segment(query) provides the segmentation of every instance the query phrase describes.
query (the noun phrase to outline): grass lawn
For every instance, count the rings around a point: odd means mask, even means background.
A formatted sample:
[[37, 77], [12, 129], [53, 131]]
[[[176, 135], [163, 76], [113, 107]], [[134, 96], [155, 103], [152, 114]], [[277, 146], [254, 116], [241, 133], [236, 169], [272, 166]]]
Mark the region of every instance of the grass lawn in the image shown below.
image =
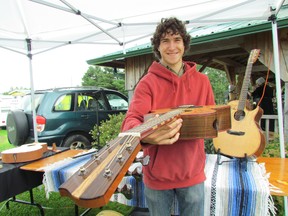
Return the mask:
[[[34, 202], [40, 204], [44, 210], [45, 216], [57, 216], [55, 215], [68, 216], [75, 215], [75, 206], [73, 202], [69, 198], [65, 197], [61, 197], [59, 193], [55, 192], [50, 194], [48, 200], [46, 197], [45, 190], [43, 184], [37, 188], [33, 189]], [[32, 216], [36, 215], [40, 215], [40, 212], [38, 208], [34, 206], [26, 205], [13, 202], [9, 202], [10, 209], [7, 209], [5, 205], [7, 201], [0, 202], [0, 215], [11, 216], [19, 215], [20, 216], [24, 216], [28, 215]], [[128, 216], [133, 210], [133, 207], [128, 206], [117, 203], [110, 202], [109, 204], [105, 206], [101, 209], [97, 208], [96, 209], [92, 209], [85, 215], [90, 216], [94, 216], [102, 210], [108, 209], [116, 211]], [[15, 147], [8, 142], [6, 130], [0, 128], [0, 152], [6, 149]], [[30, 201], [30, 192], [25, 192], [16, 196], [17, 199], [21, 200]], [[87, 209], [79, 208], [79, 215], [83, 213]]]
[[0, 129], [0, 152], [6, 149], [7, 149], [15, 147], [16, 146], [11, 145], [8, 140], [7, 137], [7, 131], [4, 129]]

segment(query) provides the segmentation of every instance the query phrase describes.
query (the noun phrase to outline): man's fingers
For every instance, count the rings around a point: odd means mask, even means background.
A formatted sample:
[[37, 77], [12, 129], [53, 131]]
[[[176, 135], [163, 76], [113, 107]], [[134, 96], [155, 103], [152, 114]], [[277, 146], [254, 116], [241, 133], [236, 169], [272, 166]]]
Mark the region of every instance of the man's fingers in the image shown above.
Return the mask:
[[159, 128], [159, 132], [162, 133], [158, 135], [160, 136], [163, 135], [162, 139], [163, 138], [169, 138], [175, 135], [180, 129], [182, 125], [182, 119], [177, 119], [177, 121], [175, 121], [170, 124], [166, 126], [163, 126], [160, 130]]
[[179, 138], [180, 134], [179, 135], [179, 131], [182, 125], [183, 120], [181, 119], [176, 119], [171, 122], [157, 129], [151, 134], [143, 139], [142, 142], [146, 143], [162, 145], [165, 144], [172, 144], [176, 142]]
[[169, 145], [173, 144], [179, 139], [180, 135], [179, 131], [178, 133], [176, 133], [173, 137], [166, 139], [162, 140], [157, 144], [162, 145]]

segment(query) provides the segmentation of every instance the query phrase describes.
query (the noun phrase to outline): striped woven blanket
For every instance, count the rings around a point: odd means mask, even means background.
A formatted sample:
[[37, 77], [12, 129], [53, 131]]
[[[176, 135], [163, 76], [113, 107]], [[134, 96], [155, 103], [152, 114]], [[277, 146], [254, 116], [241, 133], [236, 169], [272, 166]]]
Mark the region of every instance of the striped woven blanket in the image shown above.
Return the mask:
[[205, 171], [207, 179], [205, 182], [205, 215], [233, 216], [236, 215], [255, 216], [275, 214], [273, 201], [269, 189], [269, 182], [265, 174], [265, 168], [263, 164], [257, 164], [254, 160], [246, 162], [239, 159], [231, 159], [221, 156], [222, 165], [217, 164], [217, 155], [207, 155], [206, 162]]
[[[205, 215], [218, 216], [232, 216], [237, 215], [242, 216], [259, 215], [263, 216], [267, 215], [274, 214], [274, 207], [272, 199], [269, 189], [269, 182], [265, 175], [265, 168], [263, 164], [259, 164], [253, 161], [245, 163], [238, 160], [240, 159], [231, 159], [221, 156], [222, 165], [217, 163], [217, 155], [207, 154], [206, 161], [205, 172], [207, 178], [205, 182]], [[135, 206], [143, 208], [147, 207], [143, 193], [144, 187], [142, 180], [138, 176], [142, 171], [142, 167], [140, 163], [133, 163], [127, 172], [130, 174], [137, 174], [125, 176], [118, 187], [118, 191], [112, 195], [111, 200], [131, 206]], [[45, 186], [47, 197], [49, 197], [49, 193], [53, 191], [57, 192], [60, 185], [66, 180], [84, 164], [92, 157], [88, 155], [73, 159], [66, 159], [46, 167], [43, 182]], [[177, 198], [175, 197], [171, 212], [174, 215], [179, 215]]]

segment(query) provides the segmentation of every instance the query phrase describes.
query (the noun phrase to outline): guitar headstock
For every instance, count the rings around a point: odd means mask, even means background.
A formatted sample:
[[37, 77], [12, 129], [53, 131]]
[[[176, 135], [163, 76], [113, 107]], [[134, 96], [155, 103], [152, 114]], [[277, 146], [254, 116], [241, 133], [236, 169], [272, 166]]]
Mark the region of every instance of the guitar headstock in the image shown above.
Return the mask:
[[252, 51], [251, 49], [250, 55], [248, 61], [248, 65], [250, 63], [251, 64], [255, 63], [257, 60], [260, 54], [260, 49], [253, 49]]

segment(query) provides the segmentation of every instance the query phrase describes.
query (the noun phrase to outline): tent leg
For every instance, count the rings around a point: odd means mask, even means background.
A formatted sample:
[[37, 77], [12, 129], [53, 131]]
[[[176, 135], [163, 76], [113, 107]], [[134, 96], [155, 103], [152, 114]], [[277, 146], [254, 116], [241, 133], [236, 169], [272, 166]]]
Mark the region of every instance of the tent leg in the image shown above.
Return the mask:
[[[278, 117], [279, 121], [278, 122], [279, 132], [280, 150], [281, 158], [285, 158], [285, 146], [284, 142], [283, 115], [282, 104], [281, 87], [280, 66], [279, 57], [279, 53], [278, 36], [277, 27], [276, 16], [275, 18], [271, 20], [272, 28], [273, 49], [274, 55], [275, 75], [276, 87], [277, 103]], [[287, 197], [284, 197], [284, 205], [285, 215], [288, 216], [287, 203]]]
[[32, 106], [33, 124], [34, 138], [34, 142], [38, 143], [38, 136], [36, 126], [36, 116], [35, 103], [34, 86], [33, 76], [32, 61], [32, 54], [31, 52], [32, 48], [31, 43], [31, 39], [26, 39], [27, 45], [28, 55], [27, 55], [29, 59], [30, 73], [30, 82], [31, 90]]

